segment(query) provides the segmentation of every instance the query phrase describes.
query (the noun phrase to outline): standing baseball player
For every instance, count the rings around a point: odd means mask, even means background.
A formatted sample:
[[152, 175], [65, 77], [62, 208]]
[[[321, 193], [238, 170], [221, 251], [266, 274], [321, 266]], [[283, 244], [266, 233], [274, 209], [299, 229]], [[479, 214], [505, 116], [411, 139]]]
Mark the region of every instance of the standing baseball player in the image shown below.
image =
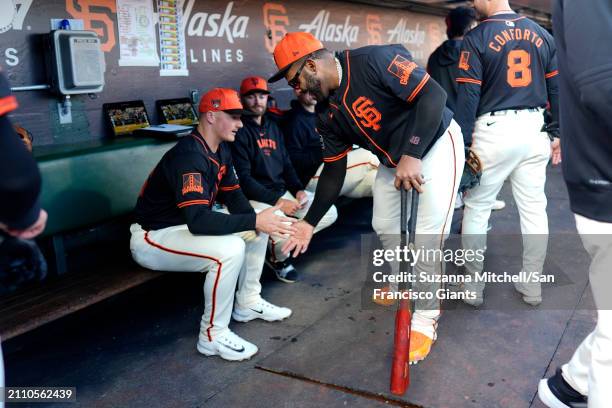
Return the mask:
[[[145, 268], [164, 271], [207, 272], [204, 287], [204, 313], [201, 320], [197, 350], [204, 355], [217, 355], [226, 360], [246, 360], [258, 351], [257, 346], [239, 337], [228, 328], [230, 316], [241, 323], [259, 318], [268, 321], [283, 320], [291, 315], [290, 309], [270, 304], [261, 297], [260, 278], [263, 266], [269, 234], [288, 234], [294, 232], [289, 219], [274, 214], [278, 206], [256, 213], [242, 193], [232, 165], [230, 149], [227, 142], [232, 142], [242, 125], [240, 117], [244, 112], [237, 93], [230, 89], [216, 88], [203, 95], [199, 107], [199, 124], [192, 134], [183, 138], [163, 156], [144, 184], [136, 205], [136, 223], [131, 226], [131, 249], [134, 260]], [[213, 211], [213, 205], [218, 201], [226, 205], [229, 213]]]
[[586, 250], [592, 259], [589, 271], [590, 286], [597, 311], [597, 325], [579, 346], [568, 363], [557, 369], [556, 374], [550, 378], [541, 380], [538, 391], [539, 398], [550, 408], [586, 407], [593, 408], [606, 408], [612, 405], [612, 299], [610, 295], [612, 287], [612, 117], [609, 110], [612, 105], [612, 54], [590, 45], [612, 38], [612, 2], [603, 0], [586, 3], [578, 0], [557, 0], [554, 7], [553, 24], [558, 52], [560, 75], [560, 110], [561, 140], [563, 155], [563, 171], [569, 194], [571, 210], [575, 215], [576, 226]]
[[[464, 37], [459, 63], [459, 85], [456, 115], [467, 144], [480, 158], [483, 168], [480, 185], [467, 192], [464, 198], [465, 207], [462, 228], [464, 248], [485, 249], [488, 222], [493, 204], [506, 179], [510, 179], [513, 195], [519, 211], [524, 246], [522, 271], [541, 272], [546, 254], [548, 230], [545, 193], [546, 167], [551, 155], [551, 141], [548, 134], [541, 131], [543, 123], [542, 108], [550, 101], [553, 118], [549, 131], [553, 134], [558, 128], [558, 106], [557, 71], [554, 40], [547, 31], [528, 18], [519, 16], [510, 7], [507, 0], [474, 0], [476, 11], [487, 18]], [[518, 282], [515, 287], [527, 304], [536, 305], [541, 302], [541, 288], [539, 282]], [[465, 283], [465, 288], [473, 294], [473, 298], [463, 300], [474, 306], [482, 304], [485, 283]], [[466, 262], [466, 271], [470, 274], [482, 272], [483, 262]], [[552, 141], [552, 150], [559, 149], [559, 139]]]
[[[306, 186], [306, 190], [314, 193], [323, 167], [323, 153], [321, 147], [321, 139], [316, 127], [316, 116], [315, 107], [317, 102], [314, 96], [308, 92], [303, 93], [298, 89], [294, 89], [297, 98], [291, 101], [291, 109], [282, 116], [281, 127], [283, 131], [288, 152], [294, 167], [302, 183]], [[352, 198], [371, 197], [379, 161], [377, 157], [366, 149], [357, 148], [349, 152], [347, 156], [347, 171], [340, 195]]]
[[[235, 166], [246, 196], [250, 200], [253, 207], [258, 210], [264, 209], [277, 204], [285, 215], [301, 219], [306, 213], [312, 201], [312, 193], [306, 192], [294, 169], [284, 143], [284, 137], [274, 117], [266, 112], [269, 92], [266, 80], [260, 77], [248, 77], [243, 80], [240, 89], [243, 104], [251, 115], [243, 117], [244, 127], [236, 134], [236, 141], [232, 145], [232, 153]], [[298, 278], [297, 271], [291, 263], [287, 262], [288, 256], [280, 250], [286, 241], [286, 237], [272, 235], [270, 239], [270, 256], [265, 262], [274, 271], [278, 279], [287, 283], [295, 282]], [[331, 207], [316, 230], [319, 231], [333, 224], [337, 218], [337, 208]]]
[[[324, 163], [312, 205], [305, 218], [295, 224], [297, 231], [282, 249], [295, 255], [306, 251], [316, 225], [339, 195], [346, 172], [347, 157], [354, 143], [374, 153], [381, 161], [373, 189], [374, 206], [372, 224], [387, 249], [395, 249], [399, 244], [400, 220], [400, 186], [410, 189], [415, 188], [421, 193], [417, 227], [417, 247], [441, 247], [449, 231], [454, 203], [464, 163], [463, 138], [459, 127], [452, 119], [452, 112], [445, 107], [445, 92], [423, 69], [413, 62], [411, 54], [401, 45], [369, 46], [334, 54], [325, 48], [322, 43], [309, 33], [296, 32], [287, 34], [277, 45], [274, 51], [274, 58], [279, 71], [268, 80], [274, 82], [284, 77], [290, 86], [313, 94], [317, 100], [318, 123], [317, 127], [324, 143], [323, 159]], [[427, 301], [418, 301], [413, 319], [410, 348], [410, 361], [418, 362], [427, 356], [436, 337], [437, 320], [440, 314], [439, 300], [435, 298]], [[439, 274], [442, 263], [427, 259], [416, 263], [415, 273]], [[420, 292], [434, 292], [438, 284], [430, 285], [415, 284], [415, 289]], [[397, 262], [391, 264], [393, 273], [397, 275], [399, 266]]]

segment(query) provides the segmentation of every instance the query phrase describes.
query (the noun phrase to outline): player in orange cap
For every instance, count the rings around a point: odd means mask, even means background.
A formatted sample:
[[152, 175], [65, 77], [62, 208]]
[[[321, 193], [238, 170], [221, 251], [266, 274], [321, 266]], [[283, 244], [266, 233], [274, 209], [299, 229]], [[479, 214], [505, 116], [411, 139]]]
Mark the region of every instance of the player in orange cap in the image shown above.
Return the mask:
[[[414, 62], [410, 53], [401, 45], [368, 46], [354, 50], [347, 50], [334, 54], [325, 48], [322, 43], [309, 33], [293, 32], [286, 35], [276, 46], [273, 57], [279, 70], [268, 81], [273, 82], [284, 77], [290, 86], [313, 94], [317, 100], [318, 130], [324, 143], [323, 158], [324, 164], [313, 203], [305, 218], [295, 224], [298, 231], [283, 249], [296, 255], [307, 250], [314, 229], [321, 217], [338, 197], [346, 172], [346, 156], [355, 144], [369, 150], [379, 158], [380, 164], [373, 189], [373, 226], [386, 249], [394, 249], [399, 245], [400, 221], [400, 186], [419, 191], [420, 197], [417, 226], [417, 248], [440, 249], [450, 230], [453, 208], [464, 164], [463, 138], [459, 127], [452, 119], [452, 112], [445, 107], [446, 95], [442, 88], [420, 67]], [[440, 314], [440, 300], [435, 295], [441, 284], [424, 282], [417, 279], [414, 287], [415, 291], [433, 295], [430, 299], [417, 301], [413, 319], [410, 348], [410, 361], [414, 363], [427, 357], [436, 336], [437, 321]], [[416, 277], [442, 273], [440, 259], [418, 259], [415, 268]], [[394, 286], [383, 294], [386, 299], [402, 296]], [[395, 261], [391, 266], [393, 275], [399, 273], [399, 265]]]
[[[260, 281], [269, 234], [290, 234], [294, 232], [290, 219], [273, 214], [279, 207], [272, 207], [256, 214], [241, 190], [232, 165], [230, 149], [226, 142], [233, 142], [237, 131], [242, 127], [241, 115], [246, 113], [235, 90], [216, 88], [203, 95], [199, 107], [199, 125], [190, 136], [184, 137], [164, 155], [143, 186], [136, 207], [136, 222], [131, 227], [131, 249], [134, 260], [142, 266], [153, 270], [207, 273], [204, 285], [204, 313], [201, 321], [197, 350], [204, 355], [218, 355], [227, 360], [246, 360], [258, 351], [257, 346], [241, 338], [228, 328], [230, 316], [238, 321], [244, 322], [259, 318], [268, 321], [283, 320], [291, 315], [290, 309], [273, 305], [262, 298]], [[225, 204], [229, 213], [212, 210], [216, 201]]]

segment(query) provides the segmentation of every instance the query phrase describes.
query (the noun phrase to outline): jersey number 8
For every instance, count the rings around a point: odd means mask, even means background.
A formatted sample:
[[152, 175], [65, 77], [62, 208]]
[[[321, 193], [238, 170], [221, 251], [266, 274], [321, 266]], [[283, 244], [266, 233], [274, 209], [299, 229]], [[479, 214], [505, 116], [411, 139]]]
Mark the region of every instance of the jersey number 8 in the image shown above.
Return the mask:
[[509, 52], [507, 62], [508, 64], [507, 81], [510, 86], [514, 88], [521, 87], [525, 87], [530, 85], [532, 81], [532, 75], [530, 67], [530, 55], [527, 51], [518, 49], [520, 50], [513, 50]]

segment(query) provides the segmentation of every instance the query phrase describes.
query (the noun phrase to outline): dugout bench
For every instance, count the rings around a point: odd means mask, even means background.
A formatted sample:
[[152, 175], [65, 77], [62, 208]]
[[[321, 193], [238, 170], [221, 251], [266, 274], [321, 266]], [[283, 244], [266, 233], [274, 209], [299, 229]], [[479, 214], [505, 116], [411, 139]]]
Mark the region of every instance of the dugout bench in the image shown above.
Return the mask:
[[91, 265], [72, 271], [67, 262], [71, 249], [66, 246], [67, 237], [72, 236], [72, 242], [88, 236], [87, 231], [95, 233], [97, 226], [120, 219], [120, 228], [128, 236], [127, 224], [139, 191], [144, 181], [163, 155], [175, 143], [147, 138], [126, 137], [117, 139], [85, 142], [63, 146], [53, 146], [37, 148], [34, 153], [40, 168], [43, 184], [41, 200], [42, 206], [49, 214], [48, 222], [42, 237], [37, 240], [47, 248], [45, 252], [50, 272], [44, 282], [28, 286], [0, 299], [0, 336], [4, 341], [162, 275], [139, 267], [134, 263], [123, 259], [110, 267], [99, 267]]

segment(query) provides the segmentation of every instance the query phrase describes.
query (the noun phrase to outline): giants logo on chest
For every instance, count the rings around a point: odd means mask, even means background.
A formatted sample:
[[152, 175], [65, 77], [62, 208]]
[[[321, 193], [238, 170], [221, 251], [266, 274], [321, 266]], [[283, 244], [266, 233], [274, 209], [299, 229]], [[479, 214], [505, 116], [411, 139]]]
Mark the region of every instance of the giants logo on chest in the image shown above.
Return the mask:
[[270, 156], [272, 151], [277, 149], [277, 144], [275, 140], [263, 137], [266, 134], [261, 133], [259, 138], [257, 140], [257, 144], [260, 149], [266, 156]]
[[374, 131], [378, 131], [381, 127], [380, 123], [382, 116], [380, 112], [374, 105], [373, 101], [368, 98], [364, 96], [359, 96], [353, 103], [351, 107], [356, 116], [360, 119], [359, 121], [364, 127], [373, 129]]

